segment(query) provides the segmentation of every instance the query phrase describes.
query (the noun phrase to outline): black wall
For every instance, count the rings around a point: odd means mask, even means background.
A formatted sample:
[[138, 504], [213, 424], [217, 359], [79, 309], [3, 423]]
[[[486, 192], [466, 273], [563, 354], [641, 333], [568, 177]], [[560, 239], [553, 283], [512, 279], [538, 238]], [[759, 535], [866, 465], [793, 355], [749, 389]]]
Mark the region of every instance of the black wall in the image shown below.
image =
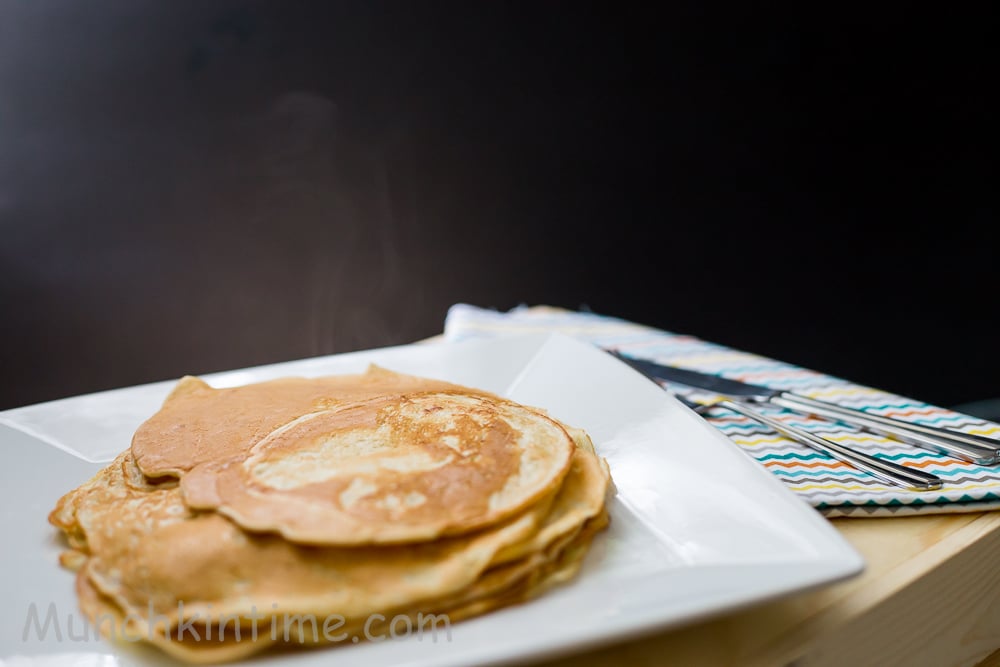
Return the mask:
[[985, 320], [997, 307], [995, 150], [990, 147], [996, 113], [985, 101], [997, 84], [989, 21], [972, 13], [914, 15], [913, 6], [830, 7], [824, 14], [672, 3], [660, 12], [608, 3], [422, 3], [47, 1], [0, 0], [0, 408], [133, 383], [413, 340], [439, 332], [448, 304], [459, 301], [506, 309], [523, 302], [589, 308], [700, 336], [942, 404], [1000, 396], [996, 327]]

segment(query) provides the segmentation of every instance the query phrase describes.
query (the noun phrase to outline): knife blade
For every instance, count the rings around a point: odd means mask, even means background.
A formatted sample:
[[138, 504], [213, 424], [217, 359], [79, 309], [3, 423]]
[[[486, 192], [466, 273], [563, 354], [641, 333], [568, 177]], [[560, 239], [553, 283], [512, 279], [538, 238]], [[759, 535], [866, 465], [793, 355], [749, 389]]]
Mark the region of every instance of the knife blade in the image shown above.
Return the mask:
[[768, 403], [796, 412], [813, 415], [849, 424], [873, 433], [898, 440], [928, 450], [983, 465], [992, 465], [1000, 462], [1000, 441], [971, 434], [884, 417], [784, 390], [769, 388], [698, 371], [671, 366], [624, 354], [616, 350], [607, 350], [613, 355], [648, 376], [740, 400]]

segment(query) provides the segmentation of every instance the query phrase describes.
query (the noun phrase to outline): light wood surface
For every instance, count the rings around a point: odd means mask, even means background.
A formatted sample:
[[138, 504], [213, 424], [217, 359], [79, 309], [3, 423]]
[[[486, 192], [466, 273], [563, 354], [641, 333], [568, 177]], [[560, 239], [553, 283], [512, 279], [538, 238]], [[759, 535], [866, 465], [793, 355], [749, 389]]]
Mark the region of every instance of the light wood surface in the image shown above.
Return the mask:
[[[1000, 513], [891, 518], [834, 519], [833, 524], [865, 557], [869, 566], [861, 576], [842, 583], [644, 638], [544, 663], [548, 667], [593, 666], [610, 664], [647, 665], [752, 666], [789, 665], [801, 667], [849, 665], [853, 667], [902, 665], [935, 667], [976, 665], [1000, 647]], [[1000, 665], [998, 657], [992, 655], [990, 665]]]

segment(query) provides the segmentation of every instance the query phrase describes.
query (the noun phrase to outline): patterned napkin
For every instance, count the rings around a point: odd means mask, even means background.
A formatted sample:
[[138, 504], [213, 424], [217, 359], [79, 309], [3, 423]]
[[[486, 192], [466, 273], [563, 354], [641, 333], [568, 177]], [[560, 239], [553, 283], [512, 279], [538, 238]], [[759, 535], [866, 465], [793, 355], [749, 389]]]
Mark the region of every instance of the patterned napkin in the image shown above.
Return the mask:
[[[855, 429], [784, 411], [771, 413], [782, 420], [826, 438], [936, 474], [946, 482], [940, 491], [911, 492], [896, 488], [814, 450], [787, 439], [739, 415], [720, 410], [713, 413], [711, 422], [814, 507], [828, 516], [896, 516], [912, 514], [972, 512], [1000, 509], [1000, 466], [987, 467], [961, 461]], [[786, 389], [883, 415], [1000, 438], [1000, 425], [749, 353], [611, 317], [544, 307], [522, 307], [503, 313], [458, 303], [449, 310], [445, 325], [445, 338], [452, 340], [553, 330], [631, 355], [781, 389]]]

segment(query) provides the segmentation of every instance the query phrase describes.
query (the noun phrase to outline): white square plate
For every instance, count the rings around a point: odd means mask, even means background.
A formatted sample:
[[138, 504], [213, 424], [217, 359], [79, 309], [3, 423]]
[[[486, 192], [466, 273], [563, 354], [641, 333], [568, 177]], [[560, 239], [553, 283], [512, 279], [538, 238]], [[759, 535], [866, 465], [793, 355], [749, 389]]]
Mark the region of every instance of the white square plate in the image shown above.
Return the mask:
[[[511, 338], [403, 346], [298, 361], [204, 376], [214, 386], [233, 386], [288, 375], [309, 376], [361, 372], [370, 361], [398, 371], [447, 380], [492, 391], [549, 410], [558, 420], [586, 429], [609, 464], [617, 490], [610, 506], [612, 524], [597, 540], [578, 578], [528, 603], [455, 624], [448, 637], [384, 641], [280, 655], [281, 663], [324, 665], [335, 658], [338, 665], [465, 665], [541, 657], [671, 626], [855, 575], [864, 561], [825, 520], [711, 426], [633, 370], [591, 346], [560, 335], [533, 335]], [[0, 496], [4, 541], [0, 564], [5, 602], [0, 606], [0, 658], [18, 656], [16, 663], [94, 665], [169, 663], [168, 659], [151, 650], [122, 649], [97, 639], [70, 640], [66, 628], [69, 616], [81, 627], [70, 574], [56, 564], [60, 543], [45, 517], [61, 494], [82, 482], [129, 444], [133, 430], [158, 407], [174, 382], [165, 382], [61, 400], [0, 413]], [[43, 639], [28, 621], [31, 604], [43, 620], [51, 604], [62, 629], [60, 641], [51, 626]]]

